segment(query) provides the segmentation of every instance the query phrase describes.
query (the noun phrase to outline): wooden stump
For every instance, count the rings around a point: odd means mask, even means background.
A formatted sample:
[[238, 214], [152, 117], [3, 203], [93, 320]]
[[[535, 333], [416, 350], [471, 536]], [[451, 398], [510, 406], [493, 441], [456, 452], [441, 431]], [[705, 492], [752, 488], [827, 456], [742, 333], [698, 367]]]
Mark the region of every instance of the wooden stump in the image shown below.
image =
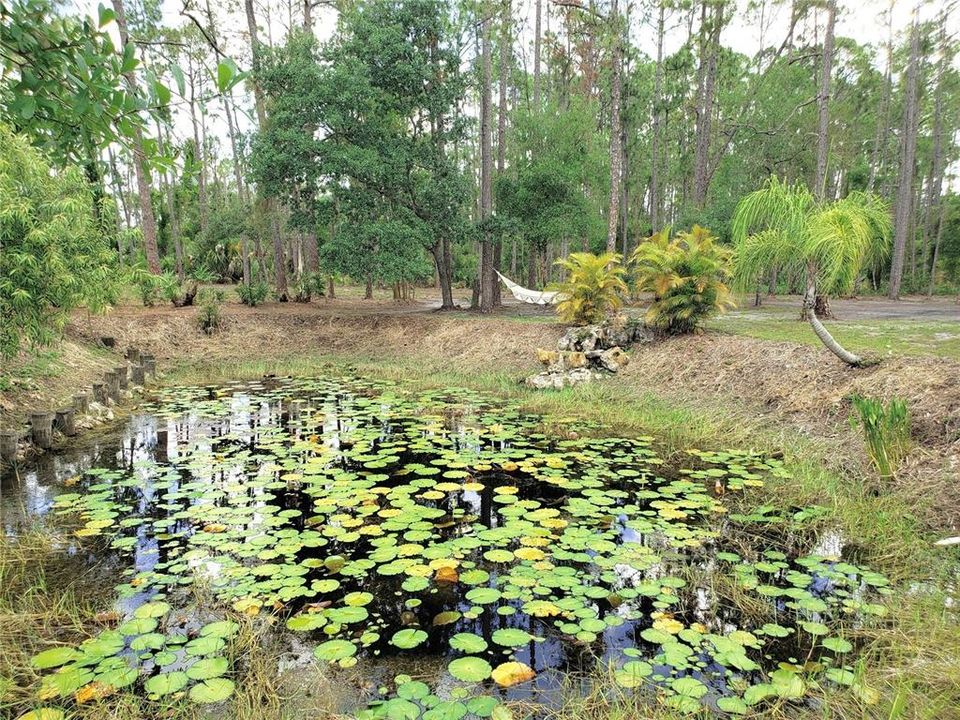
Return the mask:
[[65, 436], [73, 436], [77, 434], [74, 416], [74, 409], [71, 407], [62, 409], [56, 411], [54, 422], [54, 427]]
[[126, 357], [131, 363], [135, 365], [139, 363], [141, 356], [141, 352], [139, 348], [133, 347], [132, 346], [127, 348]]
[[18, 444], [19, 434], [16, 430], [4, 430], [0, 432], [0, 460], [8, 462], [13, 462], [16, 458]]
[[33, 443], [38, 447], [42, 449], [49, 449], [53, 444], [53, 435], [52, 431], [53, 413], [47, 412], [35, 412], [31, 414], [31, 434]]
[[145, 379], [144, 366], [141, 364], [136, 364], [131, 367], [131, 383], [135, 386], [143, 387], [145, 384]]
[[107, 393], [106, 384], [103, 382], [96, 382], [92, 384], [93, 393], [95, 402], [102, 404], [106, 404], [107, 398]]
[[156, 361], [154, 355], [150, 354], [141, 355], [145, 374], [154, 377], [156, 373]]
[[89, 393], [84, 392], [73, 395], [73, 407], [75, 415], [83, 415], [89, 412]]
[[106, 388], [107, 397], [115, 402], [118, 402], [120, 398], [120, 381], [118, 373], [115, 371], [110, 371], [104, 374], [104, 381]]
[[128, 387], [128, 367], [125, 365], [117, 367], [114, 371], [117, 375], [119, 384], [119, 390], [126, 390]]

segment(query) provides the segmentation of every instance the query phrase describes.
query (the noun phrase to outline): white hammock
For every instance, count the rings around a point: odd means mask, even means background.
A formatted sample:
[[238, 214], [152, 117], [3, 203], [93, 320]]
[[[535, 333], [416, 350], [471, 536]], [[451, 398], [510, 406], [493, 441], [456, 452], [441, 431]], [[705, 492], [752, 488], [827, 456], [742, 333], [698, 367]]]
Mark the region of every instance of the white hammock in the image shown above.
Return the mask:
[[555, 304], [561, 301], [565, 298], [565, 294], [554, 291], [540, 291], [528, 289], [521, 286], [512, 281], [498, 271], [495, 271], [514, 297], [518, 300], [525, 303], [541, 305]]

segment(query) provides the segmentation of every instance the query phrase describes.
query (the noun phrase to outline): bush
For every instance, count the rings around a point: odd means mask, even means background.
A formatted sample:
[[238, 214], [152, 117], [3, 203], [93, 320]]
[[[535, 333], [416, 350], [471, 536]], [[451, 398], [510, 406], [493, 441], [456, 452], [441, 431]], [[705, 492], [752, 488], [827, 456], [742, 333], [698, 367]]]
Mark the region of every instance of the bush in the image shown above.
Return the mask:
[[237, 287], [236, 291], [241, 303], [251, 307], [255, 307], [263, 303], [269, 294], [269, 287], [265, 282], [259, 281], [246, 285], [241, 285]]
[[550, 287], [562, 295], [556, 311], [564, 322], [582, 325], [598, 323], [618, 309], [622, 304], [621, 294], [628, 290], [624, 278], [625, 273], [619, 254], [609, 253], [598, 255], [580, 252], [571, 254], [566, 258], [555, 262], [567, 272], [565, 281]]
[[850, 399], [857, 416], [851, 416], [851, 426], [859, 425], [863, 428], [868, 454], [882, 479], [892, 479], [897, 466], [906, 455], [910, 445], [910, 419], [906, 404], [903, 400], [893, 398], [885, 407], [880, 400], [858, 396], [854, 396]]
[[300, 276], [295, 285], [295, 296], [294, 298], [296, 302], [310, 302], [313, 296], [324, 297], [325, 293], [324, 278], [320, 273], [314, 273], [304, 272]]
[[208, 335], [212, 335], [223, 327], [223, 320], [221, 310], [224, 299], [224, 294], [221, 290], [204, 289], [199, 294], [199, 299], [200, 311], [197, 318], [198, 329]]
[[165, 273], [161, 275], [152, 274], [143, 267], [135, 267], [132, 271], [132, 278], [142, 303], [146, 307], [152, 307], [160, 297], [172, 303], [182, 295], [179, 279], [172, 273]]
[[729, 276], [731, 255], [729, 250], [718, 245], [709, 230], [695, 225], [690, 232], [680, 232], [671, 240], [669, 228], [660, 231], [638, 246], [631, 258], [637, 291], [653, 291], [654, 300], [646, 315], [647, 324], [667, 333], [679, 334], [692, 332], [699, 328], [707, 318], [734, 305], [726, 280]]
[[0, 281], [0, 357], [16, 355], [25, 345], [40, 346], [56, 340], [72, 308], [83, 305], [96, 312], [113, 301], [116, 274], [115, 257], [108, 239], [94, 221], [93, 201], [86, 178], [78, 168], [55, 172], [45, 157], [24, 138], [11, 132], [5, 125], [0, 124]]

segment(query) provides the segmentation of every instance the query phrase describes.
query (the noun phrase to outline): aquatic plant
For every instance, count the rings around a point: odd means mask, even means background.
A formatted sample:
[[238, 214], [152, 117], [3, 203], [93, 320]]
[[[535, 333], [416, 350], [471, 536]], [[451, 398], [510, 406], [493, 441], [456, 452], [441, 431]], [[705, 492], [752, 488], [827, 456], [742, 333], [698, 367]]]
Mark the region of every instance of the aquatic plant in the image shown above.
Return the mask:
[[[773, 522], [769, 507], [730, 512], [726, 500], [785, 474], [780, 461], [738, 451], [692, 451], [684, 468], [667, 467], [648, 438], [596, 438], [581, 425], [555, 436], [543, 433], [543, 419], [453, 388], [414, 395], [394, 386], [327, 378], [164, 390], [147, 410], [174, 439], [129, 466], [93, 468], [56, 501], [56, 512], [73, 519], [77, 541], [104, 543], [137, 563], [116, 588], [121, 598], [141, 604], [118, 626], [85, 643], [37, 655], [34, 666], [45, 673], [38, 694], [47, 702], [127, 687], [155, 699], [184, 696], [197, 703], [228, 698], [240, 676], [231, 652], [237, 617], [275, 615], [281, 627], [313, 645], [316, 661], [344, 667], [404, 653], [445, 654], [454, 691], [441, 699], [425, 684], [401, 677], [359, 717], [502, 715], [494, 688], [535, 687], [541, 674], [556, 663], [572, 668], [597, 654], [612, 662], [615, 682], [628, 692], [657, 692], [668, 706], [686, 713], [710, 698], [731, 714], [770, 700], [800, 700], [813, 682], [856, 684], [849, 657], [854, 645], [840, 630], [849, 620], [884, 613], [885, 577], [834, 558], [767, 547], [731, 550], [731, 533]], [[174, 610], [186, 590], [200, 583], [223, 619], [197, 626]], [[731, 615], [719, 580], [705, 588], [694, 579], [705, 561], [752, 604], [750, 615]], [[813, 674], [804, 667], [805, 657], [817, 660]]]
[[908, 452], [910, 441], [910, 417], [905, 401], [893, 397], [885, 406], [882, 400], [860, 396], [853, 396], [850, 401], [857, 415], [851, 415], [851, 424], [862, 428], [868, 454], [882, 479], [892, 478], [899, 464]]

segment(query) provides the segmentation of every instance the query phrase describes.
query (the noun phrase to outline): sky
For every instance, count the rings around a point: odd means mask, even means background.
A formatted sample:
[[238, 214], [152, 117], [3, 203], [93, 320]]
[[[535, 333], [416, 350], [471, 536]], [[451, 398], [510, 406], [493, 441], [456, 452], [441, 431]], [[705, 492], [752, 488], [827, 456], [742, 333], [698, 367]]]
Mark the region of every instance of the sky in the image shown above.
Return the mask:
[[[736, 0], [738, 8], [733, 21], [724, 28], [720, 41], [727, 47], [747, 55], [753, 55], [761, 45], [780, 45], [787, 34], [790, 0]], [[892, 0], [838, 0], [837, 35], [851, 38], [861, 44], [884, 45], [888, 36], [886, 13]], [[211, 0], [217, 17], [219, 41], [243, 68], [249, 61], [247, 29], [242, 0]], [[921, 20], [935, 20], [944, 2], [952, 2], [955, 6], [948, 22], [948, 33], [960, 36], [960, 7], [956, 7], [957, 0], [893, 0], [892, 28], [895, 36], [908, 31], [914, 12], [919, 11]], [[629, 4], [631, 42], [649, 55], [656, 53], [656, 18], [645, 7], [654, 4], [648, 0], [620, 0], [621, 10]], [[254, 0], [259, 23], [262, 41], [281, 42], [289, 24], [286, 1]], [[536, 0], [513, 0], [516, 29], [520, 34], [519, 52], [524, 53], [526, 67], [532, 68], [532, 49]], [[663, 51], [668, 55], [681, 47], [686, 38], [686, 13], [675, 12], [668, 19]], [[316, 35], [320, 41], [328, 39], [334, 31], [337, 14], [332, 10], [318, 6], [314, 15]], [[222, 139], [222, 153], [227, 151], [227, 128], [219, 103], [211, 103], [207, 117], [212, 136]], [[182, 15], [184, 0], [160, 0], [164, 25], [177, 26], [189, 21]], [[239, 109], [245, 111], [237, 121], [242, 131], [253, 130], [252, 98], [238, 87], [235, 91]], [[560, 10], [546, 0], [542, 0], [544, 10], [543, 29], [558, 27]], [[182, 140], [192, 134], [186, 112], [177, 114], [173, 132]], [[818, 18], [815, 13], [806, 25], [798, 28], [799, 33], [812, 37], [815, 24], [823, 25], [825, 12]], [[74, 0], [77, 6], [96, 18], [99, 1], [95, 0]], [[779, 5], [775, 11], [765, 10], [762, 26], [758, 9], [749, 11], [748, 6]], [[601, 9], [609, 5], [609, 0], [596, 0]], [[300, 22], [294, 7], [294, 23]], [[116, 25], [109, 28], [116, 37]], [[546, 18], [548, 7], [552, 18]]]

